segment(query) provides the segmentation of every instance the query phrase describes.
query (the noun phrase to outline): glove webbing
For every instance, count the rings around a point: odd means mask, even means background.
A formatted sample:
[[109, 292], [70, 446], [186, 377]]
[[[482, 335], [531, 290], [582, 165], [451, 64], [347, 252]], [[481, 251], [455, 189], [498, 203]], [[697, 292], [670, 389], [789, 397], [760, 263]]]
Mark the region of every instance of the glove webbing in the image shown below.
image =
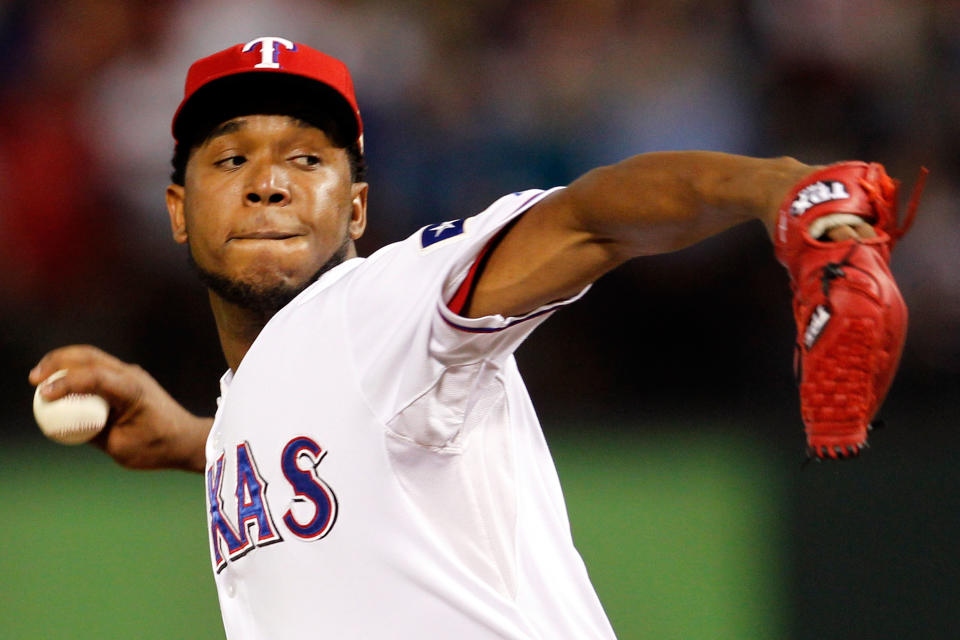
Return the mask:
[[[840, 261], [827, 263], [821, 270], [821, 284], [827, 310], [832, 314], [833, 310], [830, 298], [830, 290], [832, 282], [836, 279], [846, 277], [845, 268], [853, 268], [872, 278], [872, 274], [850, 263], [850, 260], [856, 251], [860, 250], [863, 246], [857, 239], [844, 255]], [[844, 448], [837, 446], [832, 447], [822, 446], [819, 451], [812, 447], [807, 448], [807, 460], [814, 458], [819, 460], [828, 455], [833, 459], [848, 459], [858, 456], [862, 449], [870, 446], [866, 441], [855, 446], [849, 446]], [[802, 345], [798, 342], [796, 346], [795, 366], [798, 383], [802, 380]], [[869, 432], [884, 425], [883, 420], [877, 417], [866, 427]]]

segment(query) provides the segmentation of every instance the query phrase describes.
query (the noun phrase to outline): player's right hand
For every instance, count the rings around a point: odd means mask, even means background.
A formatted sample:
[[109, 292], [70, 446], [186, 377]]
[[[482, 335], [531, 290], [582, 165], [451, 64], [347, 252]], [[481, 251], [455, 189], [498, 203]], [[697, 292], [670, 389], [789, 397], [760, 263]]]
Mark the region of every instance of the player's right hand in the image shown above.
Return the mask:
[[148, 373], [138, 366], [126, 363], [94, 347], [86, 345], [72, 345], [53, 350], [45, 355], [29, 374], [30, 383], [37, 386], [58, 370], [67, 369], [66, 375], [41, 388], [41, 394], [48, 402], [73, 393], [92, 393], [102, 397], [111, 405], [107, 425], [92, 442], [125, 467], [137, 469], [175, 468], [202, 472], [205, 465], [204, 444], [213, 419], [195, 416], [174, 400]]

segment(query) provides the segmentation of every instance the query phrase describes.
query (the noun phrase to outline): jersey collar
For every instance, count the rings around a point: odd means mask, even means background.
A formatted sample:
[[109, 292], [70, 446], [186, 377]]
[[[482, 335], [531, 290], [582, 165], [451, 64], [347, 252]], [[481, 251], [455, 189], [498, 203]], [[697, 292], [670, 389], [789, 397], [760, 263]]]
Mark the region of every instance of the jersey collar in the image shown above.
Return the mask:
[[329, 287], [364, 262], [364, 258], [356, 257], [344, 261], [323, 274], [317, 281], [308, 287], [297, 296], [288, 306], [300, 306], [319, 293]]
[[[364, 258], [356, 257], [347, 260], [332, 268], [324, 274], [314, 283], [304, 290], [284, 308], [288, 308], [292, 305], [300, 306], [313, 297], [336, 282], [364, 262]], [[234, 377], [233, 369], [228, 369], [221, 377], [219, 382], [220, 394], [218, 406], [225, 396]]]

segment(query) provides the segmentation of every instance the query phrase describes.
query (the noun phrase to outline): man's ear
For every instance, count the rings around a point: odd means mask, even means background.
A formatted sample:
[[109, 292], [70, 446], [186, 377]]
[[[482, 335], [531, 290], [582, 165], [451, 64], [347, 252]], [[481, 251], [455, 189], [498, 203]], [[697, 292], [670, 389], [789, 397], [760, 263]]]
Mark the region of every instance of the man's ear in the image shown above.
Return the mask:
[[169, 214], [173, 239], [180, 244], [186, 244], [188, 240], [184, 211], [184, 187], [176, 184], [170, 184], [166, 190], [166, 204]]
[[367, 211], [367, 198], [369, 186], [367, 182], [356, 182], [351, 185], [352, 199], [351, 203], [352, 207], [351, 216], [348, 225], [348, 231], [351, 239], [356, 240], [362, 236], [365, 230], [367, 219], [366, 215]]

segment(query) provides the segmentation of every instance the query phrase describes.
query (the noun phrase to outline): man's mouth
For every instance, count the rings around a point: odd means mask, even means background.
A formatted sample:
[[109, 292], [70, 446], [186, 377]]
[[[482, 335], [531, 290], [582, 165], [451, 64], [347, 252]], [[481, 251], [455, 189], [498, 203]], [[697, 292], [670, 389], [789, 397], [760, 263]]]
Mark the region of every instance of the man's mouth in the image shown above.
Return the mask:
[[305, 234], [297, 232], [274, 230], [259, 230], [232, 234], [229, 236], [228, 241], [239, 240], [283, 240], [301, 236]]

